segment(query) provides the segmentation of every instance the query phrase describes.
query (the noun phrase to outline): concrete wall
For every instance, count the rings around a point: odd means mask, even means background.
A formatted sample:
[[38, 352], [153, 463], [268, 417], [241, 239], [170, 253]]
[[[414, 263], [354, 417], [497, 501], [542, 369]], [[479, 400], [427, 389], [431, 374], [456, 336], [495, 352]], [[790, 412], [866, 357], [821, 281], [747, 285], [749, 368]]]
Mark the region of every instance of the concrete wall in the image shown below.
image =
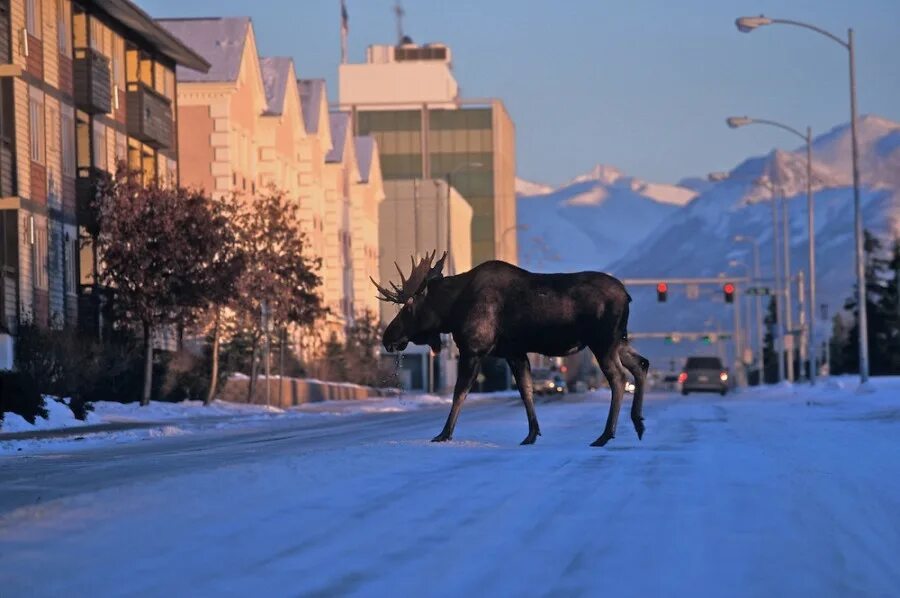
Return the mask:
[[[286, 408], [302, 404], [330, 400], [361, 400], [383, 396], [393, 396], [397, 392], [392, 389], [379, 389], [356, 385], [325, 382], [305, 379], [270, 377], [270, 404], [277, 407]], [[238, 403], [248, 403], [247, 390], [249, 380], [245, 378], [229, 378], [220, 396], [222, 400]], [[266, 389], [265, 378], [261, 376], [256, 387], [252, 399], [249, 403], [266, 405]]]
[[402, 108], [412, 103], [426, 103], [435, 107], [453, 107], [452, 103], [458, 95], [458, 86], [447, 63], [436, 61], [415, 61], [378, 64], [343, 64], [339, 66], [339, 99], [342, 106], [354, 104], [379, 104], [378, 108], [385, 109], [391, 108], [394, 103]]

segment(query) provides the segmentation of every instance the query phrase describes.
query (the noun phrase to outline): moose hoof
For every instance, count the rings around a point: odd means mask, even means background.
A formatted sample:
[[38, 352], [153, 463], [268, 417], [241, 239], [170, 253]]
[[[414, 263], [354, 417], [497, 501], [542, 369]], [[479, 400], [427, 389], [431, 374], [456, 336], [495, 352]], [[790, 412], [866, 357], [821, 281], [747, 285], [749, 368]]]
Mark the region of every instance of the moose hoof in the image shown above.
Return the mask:
[[610, 440], [615, 437], [610, 434], [604, 433], [593, 442], [590, 446], [597, 447], [603, 447]]
[[640, 441], [642, 437], [645, 430], [645, 426], [643, 422], [643, 418], [638, 418], [633, 420], [634, 428]]
[[450, 440], [451, 436], [448, 434], [441, 433], [432, 439], [431, 442], [446, 442]]
[[536, 435], [532, 435], [530, 434], [519, 444], [524, 445], [531, 445], [535, 443], [536, 441]]

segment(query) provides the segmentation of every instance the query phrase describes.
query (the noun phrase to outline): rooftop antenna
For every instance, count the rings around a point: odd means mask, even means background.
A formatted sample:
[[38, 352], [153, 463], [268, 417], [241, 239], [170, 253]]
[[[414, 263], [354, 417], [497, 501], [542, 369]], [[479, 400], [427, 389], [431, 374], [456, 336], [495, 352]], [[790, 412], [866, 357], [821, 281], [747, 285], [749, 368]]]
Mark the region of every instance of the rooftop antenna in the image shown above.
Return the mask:
[[402, 6], [399, 0], [398, 0], [394, 7], [394, 12], [396, 17], [397, 25], [397, 44], [400, 45], [403, 43], [404, 36], [403, 25], [403, 18], [405, 15], [405, 11]]

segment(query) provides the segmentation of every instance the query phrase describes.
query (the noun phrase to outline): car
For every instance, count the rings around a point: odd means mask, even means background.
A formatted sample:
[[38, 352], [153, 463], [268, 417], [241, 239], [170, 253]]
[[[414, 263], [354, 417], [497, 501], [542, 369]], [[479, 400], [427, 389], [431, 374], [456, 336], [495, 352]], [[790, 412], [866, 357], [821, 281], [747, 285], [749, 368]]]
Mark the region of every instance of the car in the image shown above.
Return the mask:
[[532, 373], [533, 387], [533, 392], [538, 395], [555, 394], [564, 394], [568, 392], [568, 387], [566, 382], [560, 373], [548, 370], [536, 370]]
[[718, 357], [700, 356], [692, 356], [687, 359], [685, 366], [678, 378], [681, 388], [681, 395], [687, 395], [691, 392], [716, 392], [724, 396], [729, 390], [729, 377], [728, 372]]

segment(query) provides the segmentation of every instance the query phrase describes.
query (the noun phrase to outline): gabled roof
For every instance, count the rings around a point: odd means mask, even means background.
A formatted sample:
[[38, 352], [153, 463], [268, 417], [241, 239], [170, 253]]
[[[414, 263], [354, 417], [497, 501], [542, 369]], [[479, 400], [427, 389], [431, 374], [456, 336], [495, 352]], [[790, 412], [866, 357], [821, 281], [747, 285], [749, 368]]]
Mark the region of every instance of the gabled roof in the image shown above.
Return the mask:
[[357, 163], [360, 177], [360, 182], [367, 183], [371, 173], [371, 169], [376, 143], [374, 137], [366, 135], [354, 137]]
[[260, 57], [260, 66], [268, 108], [265, 114], [272, 115], [281, 115], [283, 111], [287, 84], [295, 79], [293, 60], [289, 57]]
[[178, 80], [186, 82], [225, 82], [236, 81], [238, 77], [244, 48], [251, 24], [250, 17], [214, 17], [210, 18], [159, 19], [159, 24], [190, 47], [211, 65], [207, 73], [179, 66], [177, 72]]
[[297, 81], [306, 131], [311, 134], [315, 134], [319, 132], [320, 114], [320, 108], [326, 90], [324, 79], [301, 79]]
[[164, 55], [179, 65], [183, 65], [204, 72], [210, 67], [209, 63], [177, 38], [164, 29], [139, 7], [128, 0], [94, 0], [94, 4], [101, 10], [130, 30], [140, 36]]
[[331, 129], [332, 144], [332, 148], [326, 155], [326, 162], [331, 162], [335, 163], [343, 161], [346, 142], [347, 132], [350, 122], [350, 112], [331, 112], [329, 115], [329, 121]]

